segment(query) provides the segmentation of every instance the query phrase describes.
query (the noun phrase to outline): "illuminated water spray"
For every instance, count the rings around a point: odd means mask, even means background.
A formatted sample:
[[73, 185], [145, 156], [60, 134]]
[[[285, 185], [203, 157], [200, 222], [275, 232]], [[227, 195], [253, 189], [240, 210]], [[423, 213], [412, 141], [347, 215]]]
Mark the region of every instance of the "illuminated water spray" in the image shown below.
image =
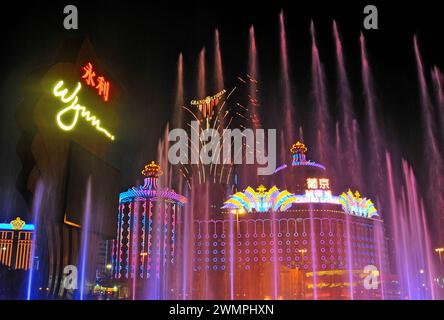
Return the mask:
[[249, 87], [249, 105], [251, 109], [252, 125], [252, 129], [257, 129], [261, 127], [260, 118], [258, 110], [259, 105], [258, 96], [258, 76], [259, 78], [258, 69], [257, 52], [255, 36], [254, 26], [252, 25], [249, 30], [249, 52], [248, 65]]
[[376, 111], [374, 87], [372, 76], [368, 60], [364, 35], [361, 32], [360, 39], [361, 58], [362, 78], [367, 119], [366, 125], [369, 149], [370, 159], [367, 171], [372, 173], [368, 177], [372, 177], [370, 185], [374, 193], [376, 194], [383, 189], [383, 185], [382, 180], [383, 174], [382, 170], [383, 166], [381, 154], [384, 146], [376, 115]]
[[[425, 76], [423, 63], [419, 49], [417, 37], [414, 36], [413, 40], [416, 62], [417, 66], [418, 80], [420, 88], [420, 102], [422, 119], [423, 141], [424, 144], [425, 158], [427, 162], [428, 186], [428, 197], [427, 199], [432, 208], [434, 219], [438, 220], [441, 219], [441, 213], [444, 207], [444, 183], [443, 178], [444, 172], [442, 162], [442, 158], [439, 149], [437, 139], [435, 133], [435, 124], [433, 120], [434, 116], [433, 111], [433, 106], [428, 92], [428, 88]], [[442, 234], [442, 232], [439, 228], [441, 224], [437, 224], [435, 230], [438, 234]]]
[[223, 70], [222, 59], [220, 42], [220, 38], [218, 29], [216, 27], [215, 32], [215, 52], [214, 50], [215, 57], [214, 55], [215, 71], [216, 91], [220, 91], [224, 89], [224, 81]]
[[285, 28], [285, 20], [283, 11], [281, 11], [279, 16], [280, 30], [280, 44], [281, 66], [281, 72], [283, 91], [284, 103], [285, 125], [285, 146], [291, 145], [295, 138], [294, 127], [293, 123], [294, 117], [294, 107], [291, 94], [291, 86], [289, 72], [289, 67], [287, 47], [286, 33]]
[[[412, 169], [405, 160], [402, 160], [402, 175], [396, 179], [390, 154], [386, 152], [386, 158], [388, 191], [390, 210], [391, 214], [396, 215], [396, 219], [392, 219], [392, 230], [394, 241], [394, 252], [396, 264], [396, 272], [399, 276], [401, 299], [435, 299], [435, 286], [433, 278], [435, 271], [432, 255], [432, 251], [430, 233], [427, 226], [424, 207]], [[394, 180], [401, 180], [401, 184], [398, 183]]]
[[437, 107], [436, 112], [439, 115], [438, 118], [440, 128], [440, 135], [441, 141], [444, 141], [444, 85], [444, 78], [442, 73], [440, 69], [435, 65], [432, 69], [431, 73], [433, 84], [435, 99]]
[[311, 68], [312, 76], [312, 86], [314, 102], [315, 105], [314, 120], [316, 124], [317, 132], [317, 152], [319, 161], [331, 166], [331, 162], [328, 157], [331, 151], [329, 149], [330, 144], [329, 143], [329, 112], [327, 102], [327, 94], [325, 86], [325, 74], [320, 60], [318, 48], [316, 42], [316, 35], [313, 20], [310, 26], [312, 45], [312, 64]]
[[198, 73], [197, 90], [198, 96], [200, 99], [205, 97], [206, 95], [206, 77], [205, 56], [205, 47], [203, 47], [200, 52], [199, 54], [198, 63]]
[[229, 283], [230, 300], [234, 300], [235, 282], [235, 248], [234, 244], [235, 242], [235, 230], [234, 215], [230, 215], [229, 218], [229, 249], [228, 253], [229, 269]]
[[32, 246], [30, 260], [30, 267], [28, 275], [27, 284], [27, 288], [26, 299], [30, 301], [33, 297], [33, 285], [35, 273], [35, 259], [37, 250], [38, 242], [38, 238], [40, 230], [40, 212], [44, 190], [44, 186], [42, 181], [38, 181], [37, 184], [33, 200], [33, 211], [32, 209], [33, 217], [33, 223], [35, 227], [34, 236], [34, 242]]
[[343, 145], [337, 147], [337, 148], [341, 147], [341, 157], [336, 158], [336, 166], [338, 166], [349, 168], [342, 173], [345, 174], [344, 180], [350, 181], [353, 186], [361, 188], [362, 186], [362, 182], [360, 160], [359, 150], [353, 146], [357, 144], [357, 137], [353, 132], [353, 119], [354, 115], [351, 90], [345, 67], [343, 48], [336, 21], [333, 21], [333, 32], [336, 50], [339, 97], [339, 102], [341, 110], [341, 119], [340, 134]]
[[89, 240], [89, 230], [90, 224], [91, 206], [92, 194], [91, 196], [92, 188], [92, 179], [90, 175], [87, 182], [85, 206], [83, 218], [82, 231], [81, 243], [80, 260], [80, 272], [79, 295], [79, 299], [84, 301], [85, 291], [86, 293], [87, 275], [88, 270], [87, 267], [88, 256]]
[[183, 55], [184, 54], [180, 53], [178, 59], [177, 66], [176, 95], [174, 107], [173, 122], [173, 128], [181, 128], [183, 125], [183, 113], [180, 107], [184, 106], [184, 72]]

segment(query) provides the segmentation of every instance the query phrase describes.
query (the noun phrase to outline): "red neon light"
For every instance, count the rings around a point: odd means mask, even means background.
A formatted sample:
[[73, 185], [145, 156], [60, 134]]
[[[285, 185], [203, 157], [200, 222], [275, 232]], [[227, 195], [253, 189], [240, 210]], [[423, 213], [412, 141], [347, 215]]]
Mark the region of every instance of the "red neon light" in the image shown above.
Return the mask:
[[81, 69], [84, 71], [86, 71], [85, 72], [82, 77], [84, 79], [85, 79], [86, 84], [90, 86], [95, 86], [94, 78], [96, 75], [94, 71], [91, 63], [89, 63]]
[[[104, 101], [107, 102], [109, 97], [109, 93], [110, 85], [109, 81], [104, 78], [106, 77], [101, 76], [97, 76], [94, 70], [93, 66], [89, 61], [85, 66], [81, 67], [84, 72], [83, 76], [82, 77], [87, 85], [91, 87], [95, 88], [99, 96], [101, 96]], [[96, 82], [97, 80], [97, 84], [96, 86]]]
[[98, 82], [97, 86], [96, 87], [98, 90], [98, 94], [102, 96], [104, 101], [108, 101], [109, 91], [109, 81], [107, 81], [104, 79], [105, 78], [101, 76], [97, 78]]

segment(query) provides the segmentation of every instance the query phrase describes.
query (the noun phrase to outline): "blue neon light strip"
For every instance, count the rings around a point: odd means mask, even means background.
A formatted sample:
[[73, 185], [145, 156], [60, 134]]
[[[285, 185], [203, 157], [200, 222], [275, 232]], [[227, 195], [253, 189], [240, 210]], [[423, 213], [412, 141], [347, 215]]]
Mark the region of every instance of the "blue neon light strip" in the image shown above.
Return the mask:
[[[25, 224], [22, 229], [16, 231], [34, 231], [35, 229], [34, 225], [32, 224]], [[11, 224], [5, 223], [0, 223], [0, 230], [13, 230]]]

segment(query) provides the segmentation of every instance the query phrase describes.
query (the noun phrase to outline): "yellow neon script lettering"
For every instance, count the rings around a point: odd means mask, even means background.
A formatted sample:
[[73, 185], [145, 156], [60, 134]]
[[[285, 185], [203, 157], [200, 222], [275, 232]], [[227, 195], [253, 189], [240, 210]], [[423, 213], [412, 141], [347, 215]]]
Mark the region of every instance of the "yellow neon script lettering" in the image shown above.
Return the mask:
[[[89, 122], [94, 127], [99, 131], [103, 132], [106, 136], [112, 140], [115, 140], [114, 136], [105, 129], [100, 126], [100, 120], [91, 114], [85, 107], [78, 104], [78, 97], [77, 95], [81, 88], [80, 82], [78, 82], [76, 87], [72, 94], [67, 97], [68, 89], [62, 89], [64, 82], [60, 81], [54, 86], [53, 93], [56, 97], [60, 97], [60, 100], [65, 103], [70, 103], [70, 105], [58, 112], [56, 119], [58, 124], [60, 128], [66, 131], [69, 131], [73, 129], [78, 121], [79, 115]], [[73, 115], [72, 121], [68, 124], [61, 119], [66, 113], [72, 113]]]

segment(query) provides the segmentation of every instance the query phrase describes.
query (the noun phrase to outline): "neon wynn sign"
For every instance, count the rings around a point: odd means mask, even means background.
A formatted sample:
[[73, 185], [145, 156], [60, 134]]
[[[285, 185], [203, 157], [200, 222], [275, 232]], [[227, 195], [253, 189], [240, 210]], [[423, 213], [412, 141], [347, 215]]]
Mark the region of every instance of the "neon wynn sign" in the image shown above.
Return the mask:
[[[56, 118], [58, 126], [63, 130], [68, 131], [72, 130], [76, 125], [80, 115], [82, 117], [99, 131], [105, 134], [109, 139], [114, 140], [115, 138], [110, 132], [101, 126], [101, 122], [96, 116], [92, 115], [90, 111], [85, 108], [87, 107], [78, 104], [78, 98], [77, 94], [81, 89], [81, 84], [82, 83], [78, 82], [76, 87], [72, 94], [68, 95], [68, 89], [62, 88], [64, 84], [64, 81], [59, 81], [55, 86], [53, 90], [53, 94], [57, 97], [59, 97], [61, 101], [67, 105], [65, 108], [58, 112]], [[72, 120], [69, 122], [64, 121], [62, 118], [68, 114], [72, 114]]]

